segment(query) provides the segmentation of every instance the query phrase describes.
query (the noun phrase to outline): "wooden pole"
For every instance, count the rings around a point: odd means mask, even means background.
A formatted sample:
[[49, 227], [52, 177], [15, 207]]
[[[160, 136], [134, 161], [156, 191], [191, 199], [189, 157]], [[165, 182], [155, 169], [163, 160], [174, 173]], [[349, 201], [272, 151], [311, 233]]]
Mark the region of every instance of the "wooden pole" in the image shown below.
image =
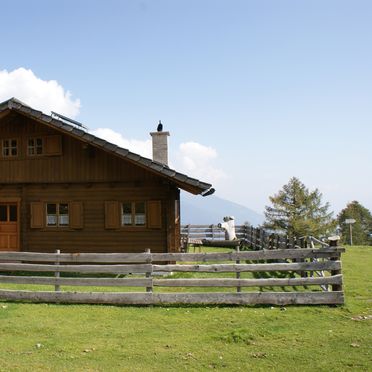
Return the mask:
[[[337, 247], [338, 245], [338, 236], [334, 237], [329, 238], [329, 246], [332, 247]], [[340, 284], [332, 284], [331, 289], [332, 287], [332, 291], [342, 291], [343, 289], [342, 283]], [[341, 254], [339, 253], [335, 256], [337, 257], [331, 257], [330, 259], [331, 261], [335, 261], [340, 260]], [[331, 275], [337, 275], [342, 273], [341, 269], [339, 270], [335, 270], [331, 271]], [[351, 228], [351, 223], [350, 226]]]
[[[146, 249], [145, 252], [149, 254], [149, 258], [145, 261], [148, 263], [152, 263], [151, 249]], [[153, 292], [153, 281], [151, 280], [151, 285], [150, 287], [146, 287], [146, 292], [151, 293]], [[146, 278], [150, 279], [152, 279], [152, 272], [146, 272]]]
[[[241, 274], [240, 272], [236, 272], [236, 278], [239, 279], [241, 278]], [[237, 291], [238, 293], [241, 292], [241, 286], [237, 286]], [[236, 252], [240, 252], [240, 249], [239, 244], [236, 248]], [[236, 264], [240, 264], [240, 260], [238, 260], [240, 259], [236, 260]]]
[[[60, 260], [59, 261], [60, 250], [56, 250], [55, 252], [57, 256], [56, 258], [55, 265], [59, 266]], [[61, 285], [57, 284], [55, 286], [55, 292], [60, 292], [61, 290], [60, 286]], [[56, 279], [60, 278], [60, 272], [58, 271], [56, 271], [54, 275]]]

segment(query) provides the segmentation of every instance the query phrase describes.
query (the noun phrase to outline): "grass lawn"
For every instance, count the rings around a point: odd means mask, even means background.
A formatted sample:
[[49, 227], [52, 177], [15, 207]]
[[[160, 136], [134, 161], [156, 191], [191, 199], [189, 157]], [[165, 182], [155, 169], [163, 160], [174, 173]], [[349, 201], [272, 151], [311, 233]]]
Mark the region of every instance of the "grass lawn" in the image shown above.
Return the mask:
[[215, 369], [230, 371], [264, 371], [268, 370], [283, 371], [345, 371], [372, 371], [372, 247], [348, 247], [342, 258], [346, 298], [346, 306], [339, 307], [317, 306], [279, 308], [275, 307], [218, 307], [208, 306], [140, 307], [28, 304], [0, 302], [0, 371], [145, 371], [188, 370], [195, 371]]

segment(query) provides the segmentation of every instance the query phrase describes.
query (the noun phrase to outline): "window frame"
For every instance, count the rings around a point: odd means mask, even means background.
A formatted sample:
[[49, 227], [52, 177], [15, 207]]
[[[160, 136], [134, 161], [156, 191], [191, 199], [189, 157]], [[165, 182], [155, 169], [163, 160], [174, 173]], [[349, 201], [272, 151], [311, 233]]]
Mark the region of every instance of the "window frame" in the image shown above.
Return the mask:
[[[59, 202], [54, 202], [46, 201], [44, 206], [45, 214], [45, 228], [48, 229], [70, 229], [71, 227], [71, 212], [70, 203], [61, 201]], [[52, 224], [54, 225], [48, 223], [48, 217], [50, 216], [55, 216], [56, 220], [56, 224]], [[67, 216], [68, 220], [68, 224], [61, 224], [60, 219], [61, 216]], [[55, 205], [55, 213], [48, 213], [48, 205]], [[67, 214], [65, 214], [61, 213], [61, 205], [66, 205], [67, 207]]]
[[[14, 159], [19, 157], [20, 153], [20, 142], [18, 138], [12, 137], [14, 138], [5, 138], [1, 139], [1, 158], [8, 159]], [[16, 150], [16, 154], [15, 155], [11, 154], [13, 148], [17, 149]], [[6, 155], [5, 154], [5, 149], [9, 150], [10, 152], [10, 154]], [[11, 145], [5, 146], [5, 142], [9, 140], [10, 144]], [[11, 143], [13, 141], [17, 142], [14, 148]]]
[[[125, 229], [132, 228], [137, 228], [135, 229], [143, 228], [147, 228], [147, 205], [146, 201], [138, 200], [134, 201], [124, 201], [120, 202], [120, 227]], [[125, 224], [124, 221], [124, 205], [128, 203], [131, 207], [131, 214], [130, 212], [131, 219], [131, 223], [129, 224]], [[136, 213], [136, 204], [142, 204], [144, 212], [138, 213]], [[138, 219], [138, 216], [143, 216], [143, 224], [136, 224], [136, 216]], [[127, 215], [130, 213], [126, 213]]]
[[[45, 154], [45, 137], [43, 136], [32, 136], [34, 137], [29, 137], [27, 140], [27, 149], [26, 153], [28, 157], [33, 157], [44, 156]], [[41, 152], [39, 153], [37, 153], [37, 149], [39, 146], [37, 145], [37, 141], [40, 140], [41, 140]], [[33, 149], [35, 152], [31, 154], [29, 149]], [[30, 145], [30, 141], [34, 141], [34, 143], [31, 147]]]

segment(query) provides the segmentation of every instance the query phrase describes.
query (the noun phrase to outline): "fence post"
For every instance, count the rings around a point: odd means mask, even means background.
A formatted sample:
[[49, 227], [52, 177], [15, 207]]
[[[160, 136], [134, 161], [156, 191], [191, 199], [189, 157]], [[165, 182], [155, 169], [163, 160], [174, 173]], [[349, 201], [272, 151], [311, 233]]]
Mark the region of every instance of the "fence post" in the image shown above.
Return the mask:
[[264, 232], [262, 228], [261, 228], [259, 233], [260, 249], [261, 250], [265, 249], [264, 248], [264, 244], [263, 242]]
[[152, 269], [152, 259], [151, 250], [146, 248], [145, 253], [149, 254], [149, 256], [146, 260], [146, 262], [151, 264], [151, 271], [146, 272], [146, 278], [152, 279], [151, 280], [151, 285], [150, 287], [146, 287], [146, 292], [151, 293], [153, 292], [153, 286]]
[[[241, 274], [238, 270], [236, 273], [236, 279], [240, 279], [241, 278]], [[236, 252], [239, 253], [240, 251], [240, 246], [238, 246], [240, 245], [236, 246]], [[241, 291], [241, 286], [238, 285], [237, 288], [237, 292], [240, 293]], [[236, 261], [236, 264], [240, 264], [240, 260], [238, 258]]]
[[[343, 288], [342, 284], [334, 284], [331, 287], [333, 292], [334, 291], [342, 291], [343, 289]], [[332, 261], [336, 261], [340, 260], [341, 254], [342, 253], [337, 252], [335, 255], [335, 257], [331, 257], [330, 260]], [[330, 240], [329, 242], [329, 246], [332, 247], [337, 247], [338, 245], [338, 240]], [[340, 270], [332, 270], [331, 273], [332, 276], [335, 275], [341, 274], [343, 272]]]
[[243, 235], [243, 239], [246, 241], [248, 241], [248, 224], [246, 223], [244, 224]]
[[266, 234], [264, 229], [262, 229], [261, 232], [261, 248], [262, 250], [266, 248]]
[[[59, 268], [60, 260], [60, 256], [59, 258], [60, 252], [60, 250], [56, 250], [55, 252], [57, 256], [56, 257], [55, 266], [56, 264]], [[55, 271], [54, 275], [56, 279], [56, 283], [57, 283], [59, 278], [60, 278], [60, 273], [59, 271]], [[61, 290], [60, 286], [59, 284], [55, 284], [55, 292], [60, 292]]]

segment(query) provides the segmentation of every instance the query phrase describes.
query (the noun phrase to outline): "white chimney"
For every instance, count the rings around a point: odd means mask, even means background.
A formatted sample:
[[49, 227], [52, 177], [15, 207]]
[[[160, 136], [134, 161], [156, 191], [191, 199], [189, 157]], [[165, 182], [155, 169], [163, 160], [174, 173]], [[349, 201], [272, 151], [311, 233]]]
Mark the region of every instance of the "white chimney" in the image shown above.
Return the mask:
[[165, 165], [168, 165], [168, 139], [167, 137], [171, 134], [167, 131], [165, 132], [164, 133], [162, 129], [163, 127], [160, 121], [159, 122], [157, 132], [151, 132], [150, 134], [152, 137], [152, 145], [153, 161], [155, 161]]

